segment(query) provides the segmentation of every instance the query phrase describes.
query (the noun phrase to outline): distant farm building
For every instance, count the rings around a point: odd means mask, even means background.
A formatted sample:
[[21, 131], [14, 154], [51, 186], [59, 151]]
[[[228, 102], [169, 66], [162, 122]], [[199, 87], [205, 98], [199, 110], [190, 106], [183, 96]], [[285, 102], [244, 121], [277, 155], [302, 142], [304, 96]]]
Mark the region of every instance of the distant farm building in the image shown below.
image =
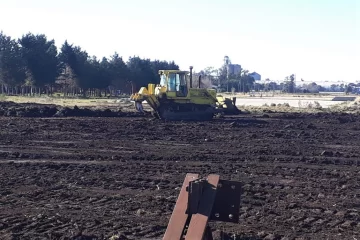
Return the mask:
[[260, 81], [261, 79], [261, 75], [255, 72], [251, 73], [250, 72], [249, 76], [253, 77], [255, 81]]
[[228, 75], [236, 75], [240, 74], [242, 69], [241, 70], [241, 65], [237, 64], [228, 64], [227, 67]]

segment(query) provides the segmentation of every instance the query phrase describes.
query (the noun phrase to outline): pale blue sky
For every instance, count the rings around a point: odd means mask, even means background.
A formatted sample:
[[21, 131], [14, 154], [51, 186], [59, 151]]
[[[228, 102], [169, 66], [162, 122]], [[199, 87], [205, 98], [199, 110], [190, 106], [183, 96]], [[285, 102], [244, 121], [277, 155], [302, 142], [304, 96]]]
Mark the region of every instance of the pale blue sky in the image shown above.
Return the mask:
[[228, 55], [233, 63], [241, 64], [243, 68], [260, 73], [265, 78], [280, 80], [294, 72], [298, 79], [302, 78], [308, 81], [351, 81], [360, 80], [360, 0], [152, 0], [87, 0], [64, 0], [60, 1], [38, 0], [0, 0], [0, 30], [16, 38], [28, 32], [43, 33], [54, 39], [59, 47], [66, 39], [71, 43], [79, 45], [90, 54], [100, 57], [109, 56], [116, 51], [126, 60], [133, 55], [154, 59], [173, 60], [184, 70], [193, 65], [195, 70], [200, 70], [208, 66], [220, 67], [224, 56]]

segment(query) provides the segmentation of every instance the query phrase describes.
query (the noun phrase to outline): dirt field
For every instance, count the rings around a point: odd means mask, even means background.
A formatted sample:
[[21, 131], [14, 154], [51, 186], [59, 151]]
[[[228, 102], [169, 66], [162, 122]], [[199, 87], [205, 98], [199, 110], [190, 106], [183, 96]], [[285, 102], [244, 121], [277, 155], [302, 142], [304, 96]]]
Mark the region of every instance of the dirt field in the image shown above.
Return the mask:
[[130, 114], [117, 113], [87, 114], [93, 117], [76, 117], [77, 114], [65, 114], [47, 118], [15, 117], [13, 116], [28, 116], [54, 115], [55, 110], [40, 111], [40, 114], [17, 114], [18, 110], [6, 111], [12, 104], [2, 104], [0, 122], [0, 239], [108, 239], [113, 236], [117, 239], [160, 239], [164, 233], [183, 180], [186, 173], [218, 173], [224, 179], [241, 181], [243, 185], [239, 224], [211, 224], [216, 236], [218, 230], [237, 234], [239, 239], [360, 239], [360, 119], [359, 115], [337, 114], [273, 113], [240, 115], [205, 123], [197, 122], [163, 122]]

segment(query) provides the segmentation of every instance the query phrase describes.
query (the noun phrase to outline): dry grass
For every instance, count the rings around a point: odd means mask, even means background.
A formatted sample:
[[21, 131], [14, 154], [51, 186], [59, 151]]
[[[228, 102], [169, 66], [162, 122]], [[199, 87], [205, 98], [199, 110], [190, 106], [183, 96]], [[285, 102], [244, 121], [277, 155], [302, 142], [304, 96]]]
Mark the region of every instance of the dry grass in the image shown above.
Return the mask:
[[72, 98], [66, 99], [57, 98], [45, 97], [29, 97], [13, 96], [9, 96], [4, 100], [19, 103], [29, 103], [48, 104], [52, 104], [62, 106], [72, 106], [76, 105], [80, 107], [91, 106], [100, 106], [98, 107], [107, 106], [113, 106], [118, 105], [122, 103], [131, 103], [128, 99], [124, 98], [120, 99], [70, 99]]
[[7, 100], [7, 96], [3, 94], [0, 94], [0, 101], [6, 101]]

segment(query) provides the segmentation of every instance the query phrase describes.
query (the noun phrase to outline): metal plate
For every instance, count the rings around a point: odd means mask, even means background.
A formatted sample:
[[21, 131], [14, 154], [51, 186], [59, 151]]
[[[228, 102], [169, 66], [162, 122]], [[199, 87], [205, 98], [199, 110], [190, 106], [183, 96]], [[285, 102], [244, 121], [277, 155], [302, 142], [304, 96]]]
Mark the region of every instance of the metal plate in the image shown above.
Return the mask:
[[239, 210], [240, 206], [241, 188], [241, 183], [239, 182], [223, 180], [220, 180], [218, 185], [215, 202], [213, 207], [211, 216], [210, 220], [235, 223], [239, 223]]

